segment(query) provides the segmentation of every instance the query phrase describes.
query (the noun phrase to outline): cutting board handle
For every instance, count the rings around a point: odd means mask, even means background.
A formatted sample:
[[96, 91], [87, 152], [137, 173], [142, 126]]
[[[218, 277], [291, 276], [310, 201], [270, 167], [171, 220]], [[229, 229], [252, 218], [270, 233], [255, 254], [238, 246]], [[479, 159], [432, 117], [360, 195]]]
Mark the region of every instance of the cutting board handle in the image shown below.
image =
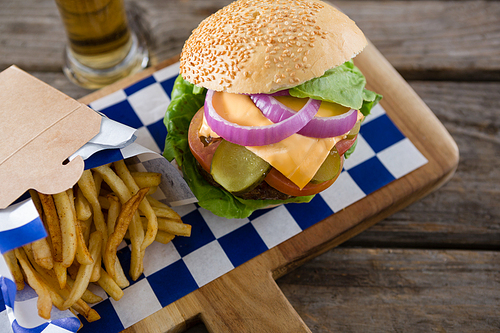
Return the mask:
[[201, 319], [210, 333], [235, 332], [243, 333], [248, 332], [292, 332], [296, 333], [311, 332], [284, 295], [276, 283], [271, 272], [265, 270], [260, 272], [249, 269], [239, 269], [225, 275], [211, 283], [209, 288], [200, 288], [200, 292], [203, 303], [207, 302], [211, 305], [203, 307]]

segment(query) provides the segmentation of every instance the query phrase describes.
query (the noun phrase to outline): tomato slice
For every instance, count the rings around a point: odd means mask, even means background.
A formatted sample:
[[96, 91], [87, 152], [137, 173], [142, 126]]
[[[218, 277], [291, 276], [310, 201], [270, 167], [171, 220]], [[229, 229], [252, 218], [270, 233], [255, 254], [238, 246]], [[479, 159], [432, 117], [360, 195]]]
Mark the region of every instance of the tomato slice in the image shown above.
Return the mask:
[[357, 134], [354, 138], [350, 139], [345, 139], [338, 142], [337, 142], [335, 146], [339, 155], [342, 155], [353, 145], [357, 138]]
[[344, 159], [342, 155], [341, 161], [341, 165], [338, 174], [332, 179], [322, 183], [317, 184], [309, 183], [303, 188], [301, 189], [294, 183], [273, 167], [264, 180], [272, 187], [281, 192], [289, 195], [296, 196], [304, 196], [313, 195], [323, 191], [332, 185], [340, 174], [343, 166]]
[[188, 133], [188, 143], [191, 151], [194, 156], [200, 164], [203, 169], [209, 173], [213, 156], [221, 140], [217, 140], [206, 146], [204, 144], [200, 139], [198, 134], [203, 122], [203, 106], [195, 115], [192, 119], [190, 125]]

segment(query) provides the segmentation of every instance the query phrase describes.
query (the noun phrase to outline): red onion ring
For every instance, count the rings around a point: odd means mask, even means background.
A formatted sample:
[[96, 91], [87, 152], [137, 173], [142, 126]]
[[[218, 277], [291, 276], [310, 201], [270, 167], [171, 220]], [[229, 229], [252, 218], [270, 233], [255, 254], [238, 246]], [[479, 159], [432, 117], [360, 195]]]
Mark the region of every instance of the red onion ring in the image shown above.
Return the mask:
[[[288, 117], [282, 121], [266, 126], [241, 126], [228, 121], [220, 116], [216, 111], [213, 106], [212, 100], [214, 91], [208, 89], [205, 101], [204, 112], [207, 123], [217, 134], [226, 140], [239, 145], [248, 146], [262, 146], [276, 143], [296, 133], [308, 123], [312, 119], [319, 109], [321, 102], [316, 100], [310, 99], [301, 110]], [[276, 108], [287, 108], [273, 98], [270, 102]]]
[[[305, 136], [317, 138], [327, 138], [339, 136], [348, 133], [354, 126], [357, 120], [357, 110], [351, 109], [351, 110], [341, 115], [329, 117], [315, 117], [297, 133]], [[258, 107], [267, 118], [276, 123], [284, 120], [295, 115], [296, 111], [290, 109], [274, 98], [271, 95], [259, 94], [249, 96], [257, 107]], [[281, 104], [280, 108], [276, 107], [275, 103]]]

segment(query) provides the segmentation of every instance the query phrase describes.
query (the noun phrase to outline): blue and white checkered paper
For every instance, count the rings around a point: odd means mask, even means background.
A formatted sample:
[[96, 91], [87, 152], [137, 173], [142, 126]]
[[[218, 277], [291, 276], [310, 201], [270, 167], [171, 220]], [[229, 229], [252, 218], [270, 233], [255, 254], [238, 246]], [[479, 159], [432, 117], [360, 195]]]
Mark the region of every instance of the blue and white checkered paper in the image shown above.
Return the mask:
[[[396, 127], [379, 104], [366, 119], [361, 127], [356, 150], [345, 163], [343, 171], [334, 185], [314, 198], [309, 204], [288, 204], [271, 209], [255, 211], [249, 218], [229, 221], [219, 217], [193, 203], [173, 207], [186, 223], [192, 225], [192, 234], [189, 238], [177, 237], [169, 244], [154, 243], [147, 249], [144, 264], [144, 274], [125, 289], [123, 298], [117, 302], [108, 297], [99, 287], [91, 287], [92, 291], [103, 297], [103, 301], [93, 306], [103, 318], [93, 323], [84, 322], [81, 332], [117, 332], [126, 328], [226, 273], [245, 262], [299, 233], [303, 230], [359, 200], [394, 180], [399, 178], [427, 163], [426, 159]], [[110, 118], [121, 122], [137, 129], [137, 143], [157, 152], [163, 151], [166, 130], [163, 124], [164, 113], [170, 101], [170, 93], [179, 69], [178, 63], [153, 73], [153, 75], [127, 88], [111, 94], [90, 104], [92, 108], [102, 112]], [[130, 268], [130, 248], [125, 243], [118, 255], [126, 272]], [[5, 322], [8, 316], [4, 310], [0, 315], [0, 331], [11, 326]], [[48, 327], [42, 332], [64, 332], [61, 328]]]

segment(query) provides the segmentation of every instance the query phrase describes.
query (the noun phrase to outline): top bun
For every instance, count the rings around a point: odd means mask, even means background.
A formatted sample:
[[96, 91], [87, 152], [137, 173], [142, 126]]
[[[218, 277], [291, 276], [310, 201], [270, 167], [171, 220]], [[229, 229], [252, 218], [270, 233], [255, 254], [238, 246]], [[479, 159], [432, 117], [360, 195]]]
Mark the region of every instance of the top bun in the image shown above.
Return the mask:
[[324, 72], [349, 60], [363, 50], [367, 43], [365, 36], [352, 20], [332, 6], [317, 0], [237, 0], [202, 21], [185, 43], [180, 60], [180, 72], [185, 80], [202, 87], [217, 91], [252, 94], [267, 93], [292, 87], [324, 74]]

